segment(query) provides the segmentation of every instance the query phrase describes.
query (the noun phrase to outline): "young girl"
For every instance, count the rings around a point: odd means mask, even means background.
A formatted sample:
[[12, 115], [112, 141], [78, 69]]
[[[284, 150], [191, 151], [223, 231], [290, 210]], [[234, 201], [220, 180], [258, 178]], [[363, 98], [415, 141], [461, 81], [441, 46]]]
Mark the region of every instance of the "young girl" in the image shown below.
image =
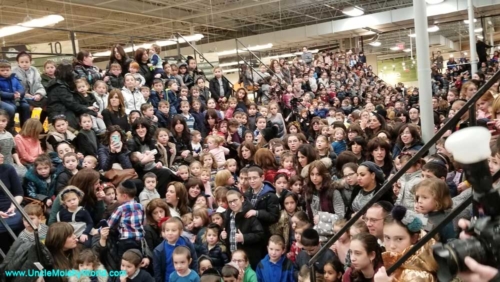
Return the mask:
[[236, 94], [237, 98], [237, 104], [236, 109], [242, 111], [246, 113], [248, 112], [248, 108], [250, 104], [250, 102], [248, 98], [248, 94], [245, 88], [241, 88], [239, 89], [238, 89]]
[[95, 96], [89, 93], [90, 86], [86, 79], [76, 79], [75, 83], [77, 90], [80, 95], [78, 101], [88, 107], [93, 107], [93, 111], [97, 113], [97, 116], [91, 115], [92, 121], [92, 129], [98, 134], [102, 134], [105, 132], [106, 128], [105, 124], [103, 120], [103, 117], [99, 111], [99, 107]]
[[[426, 216], [428, 218], [428, 222], [424, 229], [424, 230], [429, 231], [443, 220], [446, 215], [446, 211], [452, 207], [452, 198], [451, 200], [449, 189], [447, 185], [443, 180], [436, 178], [431, 178], [423, 180], [414, 187], [415, 199], [415, 211]], [[446, 244], [449, 239], [455, 239], [456, 235], [452, 221], [439, 231], [439, 241]]]
[[373, 278], [378, 269], [383, 266], [383, 262], [381, 254], [381, 248], [376, 237], [368, 233], [360, 233], [352, 237], [350, 246], [352, 266], [346, 270], [342, 280], [343, 282], [366, 281], [373, 281]]
[[[316, 139], [315, 146], [318, 152], [319, 157], [322, 158], [329, 158], [333, 160], [337, 159], [336, 158], [334, 151], [333, 153], [333, 149], [330, 145], [327, 136], [322, 134], [323, 135], [319, 135]], [[329, 129], [327, 125], [326, 127]]]
[[80, 189], [75, 186], [68, 186], [64, 189], [63, 189], [59, 195], [60, 201], [65, 206], [57, 214], [57, 222], [67, 222], [71, 224], [74, 229], [74, 233], [77, 237], [79, 242], [85, 244], [85, 246], [90, 247], [92, 240], [90, 236], [90, 232], [93, 227], [93, 221], [91, 216], [89, 212], [78, 205], [83, 197], [84, 193]]
[[214, 110], [216, 113], [218, 119], [221, 120], [223, 119], [223, 115], [221, 111], [217, 110], [216, 109], [216, 101], [212, 98], [211, 98], [207, 100], [207, 110], [203, 113], [206, 114], [208, 110]]
[[[278, 173], [284, 173], [288, 175], [290, 177], [296, 176], [296, 172], [295, 167], [296, 167], [295, 160], [295, 156], [292, 152], [288, 151], [283, 153], [282, 154], [280, 158], [281, 163], [281, 167], [278, 171]], [[291, 187], [290, 185], [287, 187]]]
[[288, 188], [289, 186], [290, 191], [298, 195], [299, 195], [299, 199], [302, 192], [303, 183], [303, 179], [299, 175], [295, 175], [290, 178]]
[[334, 260], [328, 261], [325, 263], [323, 268], [324, 272], [324, 282], [341, 282], [342, 280], [342, 276], [344, 272], [342, 265], [339, 260], [335, 255], [333, 259]]
[[214, 212], [210, 217], [211, 222], [218, 225], [221, 228], [223, 228], [224, 224], [224, 221], [223, 214], [218, 212]]
[[62, 191], [64, 187], [66, 187], [69, 181], [78, 171], [78, 159], [77, 155], [73, 152], [69, 152], [64, 154], [62, 161], [64, 169], [57, 177], [57, 181], [55, 195], [57, 195]]
[[[157, 277], [155, 272], [155, 279], [145, 270], [140, 267], [141, 263], [142, 263], [143, 257], [142, 253], [137, 249], [129, 249], [123, 254], [121, 262], [121, 271], [125, 272], [125, 276], [120, 277], [120, 282], [153, 282]], [[169, 276], [165, 277], [161, 281], [165, 278], [167, 282]], [[170, 256], [170, 262], [172, 259]]]
[[174, 143], [170, 142], [169, 141], [170, 130], [164, 128], [160, 128], [156, 130], [155, 137], [157, 141], [156, 144], [157, 149], [160, 155], [160, 161], [167, 167], [171, 167], [175, 158], [176, 154], [176, 146]]
[[491, 114], [492, 108], [491, 108], [494, 98], [493, 92], [488, 90], [484, 95], [480, 97], [478, 101], [476, 102], [477, 108], [476, 106], [477, 112], [477, 119], [491, 119], [492, 113]]
[[347, 145], [345, 141], [346, 135], [346, 134], [343, 128], [339, 127], [338, 127], [334, 129], [334, 134], [333, 136], [335, 141], [332, 143], [332, 147], [335, 153], [335, 154], [339, 155], [339, 154], [347, 149]]
[[299, 210], [298, 205], [298, 196], [295, 194], [287, 191], [285, 195], [280, 198], [281, 213], [278, 222], [270, 226], [271, 234], [275, 234], [280, 235], [284, 238], [285, 242], [285, 250], [288, 251], [290, 247], [293, 242], [294, 235], [294, 231], [292, 225], [291, 219], [295, 213]]
[[124, 97], [125, 108], [126, 114], [130, 114], [132, 110], [140, 111], [140, 106], [146, 102], [143, 95], [136, 87], [136, 81], [134, 75], [126, 73], [125, 78], [125, 85], [122, 89], [123, 99]]
[[228, 100], [228, 108], [225, 113], [225, 118], [229, 120], [229, 119], [233, 118], [233, 115], [236, 109], [237, 105], [237, 99], [234, 97], [230, 97]]
[[231, 173], [234, 179], [235, 183], [239, 182], [238, 181], [238, 177], [236, 173], [237, 171], [237, 161], [234, 159], [228, 159], [225, 164], [225, 168]]
[[[350, 254], [349, 250], [350, 246], [350, 240], [351, 236], [349, 232], [350, 231], [346, 231], [334, 244], [331, 248], [335, 253], [339, 259], [339, 262], [343, 265], [349, 265], [350, 267]], [[334, 233], [337, 233], [341, 228], [345, 226], [347, 220], [343, 219], [334, 223], [333, 229]]]
[[[399, 193], [396, 200], [395, 204], [405, 206], [408, 210], [413, 210], [415, 206], [415, 196], [412, 189], [417, 184], [422, 180], [421, 160], [419, 160], [405, 172], [403, 176], [395, 183], [396, 189], [400, 188], [399, 189]], [[400, 163], [402, 167], [414, 156], [414, 152], [404, 152], [399, 155]]]
[[44, 154], [40, 144], [39, 136], [43, 129], [42, 125], [38, 119], [31, 118], [26, 121], [23, 126], [19, 134], [14, 138], [18, 155], [20, 160], [23, 165], [32, 165], [34, 161], [39, 155]]
[[105, 82], [101, 80], [94, 82], [93, 89], [92, 94], [93, 94], [96, 100], [98, 107], [98, 112], [101, 113], [104, 109], [108, 108], [108, 104], [109, 96], [107, 89], [108, 90], [107, 86]]
[[11, 133], [6, 130], [7, 125], [9, 120], [9, 114], [4, 110], [0, 110], [0, 153], [4, 158], [4, 164], [9, 164], [14, 166], [19, 177], [23, 178], [26, 172], [26, 168], [22, 164], [18, 155], [16, 151], [16, 146], [14, 138]]
[[291, 221], [292, 222], [291, 226], [294, 236], [291, 242], [290, 250], [287, 254], [287, 258], [294, 262], [295, 262], [298, 255], [302, 251], [301, 236], [303, 231], [312, 227], [308, 220], [307, 216], [303, 211], [298, 211], [292, 216]]
[[268, 117], [268, 120], [273, 123], [273, 125], [278, 127], [278, 137], [283, 137], [286, 133], [287, 135], [286, 129], [286, 125], [283, 117], [281, 113], [278, 112], [279, 108], [278, 103], [274, 101], [273, 101], [269, 103], [269, 111], [270, 113]]
[[198, 269], [197, 260], [197, 255], [194, 246], [189, 239], [181, 236], [183, 228], [183, 225], [180, 219], [173, 217], [162, 223], [162, 237], [164, 238], [164, 242], [163, 242], [155, 248], [154, 253], [153, 265], [155, 278], [156, 281], [163, 281], [168, 282], [169, 280], [170, 274], [174, 272], [174, 266], [172, 256], [175, 247], [180, 246], [185, 246], [189, 249], [192, 260], [189, 264], [189, 269]]
[[[206, 255], [203, 255], [198, 258], [198, 273], [201, 277], [202, 276], [204, 272], [208, 270], [213, 268], [212, 260]], [[220, 282], [220, 277], [218, 281], [217, 279], [217, 282]]]
[[225, 170], [218, 171], [215, 177], [214, 185], [216, 185], [213, 187], [221, 187], [219, 186], [227, 187], [227, 188], [235, 184], [234, 178], [229, 170], [223, 169]]
[[199, 177], [201, 176], [201, 170], [202, 166], [200, 162], [198, 161], [194, 161], [190, 164], [189, 169], [190, 172], [192, 177], [200, 178]]
[[257, 136], [258, 137], [266, 127], [267, 123], [267, 118], [264, 116], [258, 116], [256, 119], [256, 129], [254, 132], [254, 138], [253, 142], [256, 144], [257, 144], [259, 140], [258, 140]]
[[255, 272], [251, 267], [246, 252], [243, 250], [239, 249], [232, 253], [231, 262], [237, 264], [239, 268], [244, 270], [244, 274], [242, 282], [257, 282], [257, 277]]
[[278, 198], [282, 198], [281, 197], [289, 192], [288, 185], [288, 179], [289, 181], [287, 174], [281, 173], [279, 173], [275, 175], [273, 183], [276, 190], [276, 194]]
[[200, 155], [200, 162], [202, 166], [202, 168], [206, 168], [210, 169], [211, 172], [210, 177], [210, 183], [211, 187], [216, 187], [212, 184], [214, 184], [215, 176], [217, 172], [217, 164], [213, 155], [209, 152], [202, 152]]
[[[426, 233], [421, 231], [423, 226], [421, 219], [411, 210], [407, 210], [404, 206], [395, 206], [390, 215], [385, 218], [383, 228], [385, 252], [381, 255], [386, 267], [389, 267], [411, 248]], [[436, 281], [437, 264], [434, 259], [433, 255], [432, 246], [436, 242], [431, 239], [414, 254], [401, 266], [391, 275], [393, 281], [410, 281], [414, 280], [427, 281]], [[373, 280], [376, 282], [388, 281], [389, 278], [384, 267], [380, 267]]]
[[[76, 264], [74, 265], [75, 271], [80, 271], [81, 276], [70, 276], [69, 282], [87, 282], [91, 281], [104, 282], [108, 281], [107, 271], [105, 270], [104, 266], [100, 263], [99, 258], [91, 249], [83, 249], [79, 254], [76, 260]], [[99, 275], [90, 276], [82, 275], [86, 272], [89, 274], [93, 273], [95, 274], [99, 273]]]
[[221, 227], [214, 223], [212, 223], [207, 226], [205, 234], [203, 240], [203, 246], [204, 252], [208, 254], [212, 262], [213, 267], [220, 272], [223, 266], [229, 262], [229, 259], [226, 252], [226, 247], [221, 243], [219, 239], [219, 235], [221, 231]]
[[206, 139], [206, 144], [207, 142], [209, 152], [214, 158], [216, 165], [220, 168], [224, 166], [226, 161], [225, 155], [229, 155], [229, 149], [225, 147], [221, 146], [223, 145], [221, 141], [218, 137], [212, 136], [208, 136]]

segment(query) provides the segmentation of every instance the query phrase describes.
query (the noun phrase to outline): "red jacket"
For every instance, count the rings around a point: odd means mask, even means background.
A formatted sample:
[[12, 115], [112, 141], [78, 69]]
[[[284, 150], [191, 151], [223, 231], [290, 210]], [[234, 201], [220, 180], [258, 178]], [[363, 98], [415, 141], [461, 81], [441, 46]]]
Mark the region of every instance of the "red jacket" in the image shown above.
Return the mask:
[[265, 179], [264, 180], [274, 184], [274, 179], [277, 174], [277, 170], [265, 170], [264, 175]]

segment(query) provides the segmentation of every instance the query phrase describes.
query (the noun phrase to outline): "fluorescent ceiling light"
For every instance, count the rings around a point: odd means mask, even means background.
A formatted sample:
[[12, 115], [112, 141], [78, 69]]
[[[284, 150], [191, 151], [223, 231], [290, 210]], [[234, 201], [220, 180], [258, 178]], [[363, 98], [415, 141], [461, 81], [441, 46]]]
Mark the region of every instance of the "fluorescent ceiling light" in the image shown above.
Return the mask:
[[393, 47], [391, 47], [390, 50], [395, 51], [401, 50], [398, 48], [400, 47], [395, 46]]
[[416, 36], [416, 34], [414, 33], [407, 35], [412, 38], [415, 38]]
[[227, 74], [228, 73], [238, 72], [239, 70], [238, 68], [235, 68], [231, 69], [223, 69], [223, 72]]
[[473, 31], [476, 32], [478, 33], [483, 31], [483, 28], [477, 28]]
[[9, 26], [4, 27], [0, 29], [0, 37], [4, 37], [24, 32], [31, 30], [36, 27], [41, 27], [50, 26], [58, 23], [64, 20], [64, 17], [57, 15], [51, 15], [36, 19], [34, 19], [15, 25]]
[[275, 59], [284, 58], [296, 56], [297, 55], [290, 53], [288, 53], [286, 54], [277, 55], [268, 57], [266, 58], [270, 60]]
[[[137, 45], [134, 45], [129, 47], [123, 48], [126, 53], [134, 52], [133, 51], [138, 49], [139, 48], [143, 48], [147, 49], [151, 47], [152, 44], [156, 44], [161, 47], [166, 46], [175, 45], [177, 44], [177, 39], [169, 39], [167, 40], [159, 41]], [[195, 35], [184, 36], [180, 38], [178, 42], [181, 43], [189, 42], [193, 42], [201, 40], [201, 39], [205, 37], [201, 34], [193, 34]], [[110, 56], [111, 52], [112, 51], [105, 51], [101, 52], [93, 53], [94, 58], [95, 57], [101, 57]]]
[[464, 54], [466, 57], [468, 53], [466, 52], [464, 52]]
[[377, 41], [375, 41], [368, 44], [375, 47], [377, 47], [381, 46], [381, 42]]
[[439, 31], [440, 28], [436, 25], [434, 25], [428, 28], [428, 32], [435, 32]]
[[[319, 49], [316, 49], [312, 50], [308, 50], [309, 52], [314, 54], [319, 52]], [[304, 53], [302, 52], [298, 52], [294, 53], [294, 55], [301, 55]]]
[[444, 2], [444, 0], [426, 0], [427, 3], [432, 5], [434, 4], [438, 4]]
[[[468, 20], [464, 20], [465, 25], [466, 24], [469, 24], [469, 20], [467, 19]], [[474, 19], [473, 22], [476, 23], [477, 21], [477, 19]]]
[[241, 49], [237, 50], [235, 49], [218, 52], [218, 56], [226, 56], [235, 54], [239, 53], [243, 53], [248, 52], [248, 50], [252, 51], [256, 51], [260, 50], [269, 49], [273, 47], [273, 45], [272, 43], [268, 43], [268, 44], [252, 46], [246, 47], [249, 49]]
[[405, 49], [402, 51], [409, 53], [407, 52], [411, 52], [411, 49], [409, 48]]
[[364, 11], [360, 8], [356, 6], [351, 6], [353, 7], [347, 7], [342, 10], [342, 14], [343, 13], [346, 15], [353, 17], [360, 16], [364, 14]]
[[479, 35], [477, 35], [477, 38], [481, 40], [484, 38], [483, 36]]
[[240, 62], [233, 61], [235, 62], [231, 62], [219, 64], [219, 67], [224, 67], [236, 65], [240, 64], [244, 64], [244, 61], [238, 61]]

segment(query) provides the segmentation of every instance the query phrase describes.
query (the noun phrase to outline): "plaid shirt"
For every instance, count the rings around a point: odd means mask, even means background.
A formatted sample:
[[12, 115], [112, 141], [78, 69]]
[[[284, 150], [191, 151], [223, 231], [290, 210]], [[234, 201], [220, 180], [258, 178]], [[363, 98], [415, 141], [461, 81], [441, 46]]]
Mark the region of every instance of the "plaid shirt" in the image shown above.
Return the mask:
[[141, 240], [144, 236], [143, 221], [144, 223], [144, 209], [142, 205], [134, 200], [124, 203], [116, 209], [108, 220], [108, 225], [111, 229], [114, 225], [119, 224], [120, 240], [131, 239]]
[[236, 236], [236, 232], [235, 217], [235, 213], [233, 212], [230, 217], [230, 235], [229, 239], [230, 243], [230, 249], [231, 253], [236, 251], [237, 249], [237, 244], [235, 236]]

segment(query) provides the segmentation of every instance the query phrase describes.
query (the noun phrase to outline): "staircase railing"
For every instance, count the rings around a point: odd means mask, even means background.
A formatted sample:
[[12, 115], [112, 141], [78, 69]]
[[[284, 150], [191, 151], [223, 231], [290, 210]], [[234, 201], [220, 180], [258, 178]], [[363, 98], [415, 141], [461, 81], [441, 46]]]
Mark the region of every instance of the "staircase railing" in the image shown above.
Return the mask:
[[[485, 83], [470, 100], [468, 100], [460, 110], [423, 146], [396, 174], [386, 182], [376, 194], [344, 225], [333, 237], [329, 239], [315, 255], [309, 260], [310, 274], [311, 281], [315, 282], [316, 278], [314, 265], [325, 252], [362, 216], [366, 213], [367, 209], [371, 207], [375, 203], [390, 189], [392, 189], [393, 184], [429, 150], [445, 133], [458, 123], [462, 116], [468, 111], [472, 111], [477, 101], [482, 97], [484, 93], [492, 87], [494, 83], [500, 80], [500, 70], [494, 74], [492, 78]], [[412, 255], [416, 251], [431, 238], [430, 234], [436, 234], [443, 227], [468, 206], [468, 204], [462, 203], [457, 207], [439, 224], [415, 245], [412, 249], [413, 253], [409, 252], [398, 260], [393, 266], [387, 270], [388, 276], [394, 271]], [[475, 124], [476, 120], [475, 112], [470, 117], [471, 124]], [[471, 203], [472, 196], [464, 202]], [[500, 174], [496, 172], [495, 176], [497, 180]]]
[[[184, 40], [183, 44], [184, 43], [188, 44], [193, 50], [195, 52], [195, 56], [198, 55], [202, 60], [208, 64], [213, 68], [215, 68], [215, 66], [207, 59], [204, 56], [199, 50], [183, 37], [180, 33], [176, 33], [175, 35], [178, 39], [180, 38]], [[227, 81], [231, 89], [232, 94], [234, 91], [234, 86], [223, 74], [222, 79], [226, 81]], [[182, 57], [182, 54], [180, 52], [180, 48], [178, 48], [179, 57]], [[206, 78], [205, 73], [203, 76], [206, 81], [208, 81], [207, 76]]]

